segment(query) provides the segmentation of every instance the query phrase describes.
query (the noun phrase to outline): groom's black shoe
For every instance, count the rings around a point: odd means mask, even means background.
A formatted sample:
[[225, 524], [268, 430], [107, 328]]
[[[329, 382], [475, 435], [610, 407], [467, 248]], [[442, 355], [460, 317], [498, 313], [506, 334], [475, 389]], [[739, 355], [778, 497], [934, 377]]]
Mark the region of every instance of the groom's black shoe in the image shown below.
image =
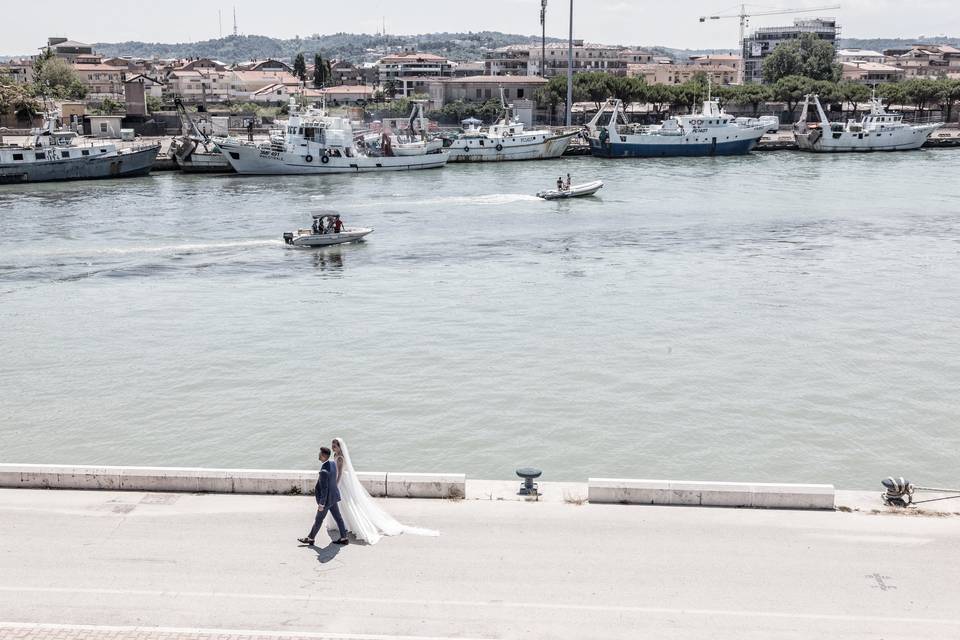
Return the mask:
[[341, 545], [347, 545], [349, 544], [349, 540], [347, 538], [343, 538], [343, 539], [335, 541], [334, 540], [334, 544]]
[[314, 544], [314, 540], [309, 538], [304, 537], [306, 538], [298, 538], [298, 542], [302, 544], [311, 546]]

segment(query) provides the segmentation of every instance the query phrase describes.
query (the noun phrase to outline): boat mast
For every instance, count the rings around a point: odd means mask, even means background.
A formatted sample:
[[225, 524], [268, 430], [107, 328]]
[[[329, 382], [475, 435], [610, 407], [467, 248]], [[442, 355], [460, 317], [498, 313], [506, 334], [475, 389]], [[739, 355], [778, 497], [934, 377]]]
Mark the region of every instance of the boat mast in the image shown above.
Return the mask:
[[567, 89], [566, 103], [566, 127], [572, 126], [573, 77], [573, 0], [570, 0], [569, 34], [568, 45]]

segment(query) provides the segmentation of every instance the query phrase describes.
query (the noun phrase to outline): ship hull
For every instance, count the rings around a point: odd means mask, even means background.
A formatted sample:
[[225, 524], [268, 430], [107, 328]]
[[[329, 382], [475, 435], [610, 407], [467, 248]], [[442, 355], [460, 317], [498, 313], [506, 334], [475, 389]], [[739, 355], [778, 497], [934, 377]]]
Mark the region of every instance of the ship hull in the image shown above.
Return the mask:
[[448, 161], [447, 153], [437, 153], [413, 156], [372, 157], [321, 156], [316, 157], [240, 144], [220, 143], [221, 152], [237, 173], [247, 175], [315, 175], [388, 171], [403, 171], [438, 168], [443, 167]]
[[891, 132], [828, 132], [821, 136], [819, 131], [795, 135], [799, 150], [820, 153], [877, 152], [886, 151], [903, 151], [920, 149], [932, 133], [942, 125], [933, 123], [932, 125], [920, 125]]
[[[466, 139], [462, 138], [455, 141], [447, 150], [450, 155], [450, 162], [491, 162], [551, 159], [561, 157], [577, 134], [577, 132], [540, 139], [536, 136], [527, 136], [521, 135], [500, 144], [500, 150], [496, 144], [480, 146], [480, 139], [476, 138]], [[485, 139], [485, 143], [491, 142]]]
[[627, 141], [612, 141], [602, 142], [596, 138], [589, 138], [591, 152], [593, 156], [608, 158], [673, 157], [730, 156], [747, 154], [755, 147], [763, 132], [734, 140], [721, 140], [722, 136], [711, 137], [707, 142], [677, 140], [667, 136], [623, 136]]
[[41, 182], [103, 179], [143, 176], [148, 175], [153, 167], [160, 147], [159, 145], [111, 156], [96, 156], [23, 163], [12, 163], [0, 164], [0, 184], [11, 184]]

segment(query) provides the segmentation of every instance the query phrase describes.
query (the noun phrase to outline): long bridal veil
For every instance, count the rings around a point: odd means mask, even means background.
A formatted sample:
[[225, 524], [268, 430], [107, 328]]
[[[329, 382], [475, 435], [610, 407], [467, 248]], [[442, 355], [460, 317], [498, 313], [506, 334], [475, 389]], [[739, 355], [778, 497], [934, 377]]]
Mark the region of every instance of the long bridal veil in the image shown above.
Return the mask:
[[393, 536], [403, 534], [430, 536], [440, 536], [439, 531], [407, 526], [400, 523], [378, 506], [360, 482], [352, 464], [348, 448], [343, 438], [336, 438], [342, 452], [343, 462], [340, 482], [338, 486], [341, 495], [340, 510], [348, 529], [359, 539], [371, 544], [377, 543], [382, 535]]

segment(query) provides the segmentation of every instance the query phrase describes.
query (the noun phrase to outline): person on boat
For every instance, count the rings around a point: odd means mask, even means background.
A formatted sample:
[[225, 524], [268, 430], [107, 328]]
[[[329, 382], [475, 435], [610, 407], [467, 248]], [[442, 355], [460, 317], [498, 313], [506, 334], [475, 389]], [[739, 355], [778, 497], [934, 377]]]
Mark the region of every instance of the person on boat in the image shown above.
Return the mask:
[[561, 175], [557, 180], [557, 190], [559, 191], [563, 191], [563, 179]]
[[572, 182], [570, 173], [568, 173], [566, 177], [565, 188], [564, 190], [569, 191]]
[[312, 231], [314, 235], [316, 235], [320, 234], [320, 220], [316, 218], [314, 218], [312, 226]]
[[342, 221], [339, 216], [334, 219], [333, 232], [336, 233], [340, 233], [344, 230], [344, 225]]

